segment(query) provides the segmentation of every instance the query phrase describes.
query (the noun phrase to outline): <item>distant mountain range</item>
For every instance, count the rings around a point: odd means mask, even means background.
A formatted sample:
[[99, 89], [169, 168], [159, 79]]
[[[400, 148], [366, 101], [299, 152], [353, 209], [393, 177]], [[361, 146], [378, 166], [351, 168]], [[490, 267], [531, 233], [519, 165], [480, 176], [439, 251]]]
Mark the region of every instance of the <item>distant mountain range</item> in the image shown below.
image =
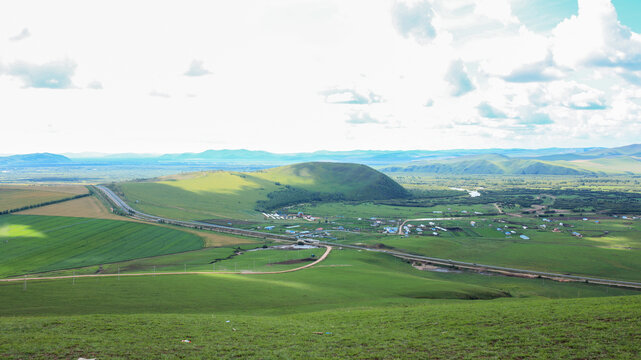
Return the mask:
[[65, 164], [67, 164], [74, 162], [66, 156], [48, 153], [34, 153], [32, 154], [14, 155], [10, 156], [0, 157], [0, 166], [9, 166], [13, 167], [24, 166], [43, 166]]
[[27, 167], [89, 165], [93, 166], [110, 165], [120, 165], [185, 166], [201, 165], [213, 168], [220, 167], [229, 169], [235, 166], [242, 167], [264, 168], [302, 162], [335, 162], [358, 163], [369, 165], [386, 172], [411, 172], [453, 174], [539, 174], [562, 175], [617, 174], [641, 174], [641, 143], [613, 148], [592, 147], [588, 148], [501, 149], [416, 150], [401, 151], [385, 150], [323, 151], [304, 153], [276, 154], [264, 151], [244, 150], [208, 150], [204, 152], [156, 155], [152, 154], [106, 154], [88, 153], [59, 155], [46, 153], [19, 155], [0, 157], [0, 167]]
[[633, 174], [641, 174], [641, 144], [635, 144], [622, 147], [605, 149], [597, 148], [581, 152], [570, 152], [524, 157], [511, 157], [500, 154], [491, 154], [468, 156], [463, 156], [445, 159], [432, 159], [384, 167], [380, 169], [385, 172], [407, 172], [453, 174], [514, 174], [567, 175]]

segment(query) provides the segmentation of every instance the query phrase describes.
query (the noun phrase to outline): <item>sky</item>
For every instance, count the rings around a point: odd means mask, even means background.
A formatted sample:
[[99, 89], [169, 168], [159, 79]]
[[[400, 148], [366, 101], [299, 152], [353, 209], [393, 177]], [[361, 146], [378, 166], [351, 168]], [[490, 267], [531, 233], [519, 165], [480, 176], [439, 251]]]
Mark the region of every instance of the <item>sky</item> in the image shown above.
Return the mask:
[[641, 142], [641, 0], [433, 0], [413, 1], [361, 0], [105, 1], [0, 1], [0, 154], [43, 152], [166, 153], [197, 152], [209, 149], [252, 149], [283, 153], [325, 150], [377, 149], [389, 150], [487, 148], [517, 148], [619, 146]]

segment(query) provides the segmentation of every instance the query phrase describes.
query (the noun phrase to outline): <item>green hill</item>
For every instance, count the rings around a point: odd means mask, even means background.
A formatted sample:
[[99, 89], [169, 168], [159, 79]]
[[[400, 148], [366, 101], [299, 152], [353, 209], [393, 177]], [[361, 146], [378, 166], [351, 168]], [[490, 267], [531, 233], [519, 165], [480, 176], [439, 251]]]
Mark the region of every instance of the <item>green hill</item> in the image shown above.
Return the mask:
[[247, 219], [261, 217], [260, 212], [298, 203], [315, 201], [358, 200], [373, 200], [397, 198], [409, 196], [407, 191], [387, 176], [365, 165], [344, 163], [312, 162], [291, 165], [253, 172], [203, 172], [184, 174], [154, 179], [150, 181], [120, 183], [114, 186], [128, 201], [131, 205], [142, 211], [162, 216], [186, 219], [228, 218]]
[[430, 173], [453, 174], [527, 174], [562, 175], [584, 175], [591, 174], [594, 172], [583, 168], [572, 162], [561, 162], [514, 158], [496, 154], [460, 157], [450, 159], [446, 159], [418, 162], [402, 166], [395, 166], [383, 168], [382, 171], [389, 172], [411, 172]]

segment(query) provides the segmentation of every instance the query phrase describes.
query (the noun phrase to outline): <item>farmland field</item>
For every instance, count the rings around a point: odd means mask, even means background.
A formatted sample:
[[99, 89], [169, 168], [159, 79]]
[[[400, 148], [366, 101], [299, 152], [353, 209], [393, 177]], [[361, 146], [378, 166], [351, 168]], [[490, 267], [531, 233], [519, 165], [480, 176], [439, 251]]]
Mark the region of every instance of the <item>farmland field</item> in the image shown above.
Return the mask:
[[5, 215], [0, 218], [0, 277], [3, 277], [114, 262], [150, 256], [174, 253], [202, 248], [203, 240], [197, 235], [178, 230], [138, 223], [112, 220], [29, 215]]
[[19, 214], [32, 215], [64, 216], [71, 217], [82, 217], [121, 220], [128, 220], [130, 219], [111, 213], [96, 197], [83, 197], [85, 198], [76, 199], [56, 204], [26, 210], [19, 212]]
[[74, 196], [88, 193], [87, 187], [81, 186], [74, 186], [70, 185], [62, 186], [11, 186], [5, 185], [0, 187], [0, 211], [10, 210], [43, 203], [72, 197]]

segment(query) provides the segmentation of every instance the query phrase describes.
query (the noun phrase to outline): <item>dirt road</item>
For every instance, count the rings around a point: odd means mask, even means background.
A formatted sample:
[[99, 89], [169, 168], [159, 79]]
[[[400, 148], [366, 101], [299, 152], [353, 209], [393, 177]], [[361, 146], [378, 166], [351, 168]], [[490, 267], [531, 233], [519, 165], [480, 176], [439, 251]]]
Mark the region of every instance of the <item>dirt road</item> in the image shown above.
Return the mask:
[[244, 271], [236, 272], [229, 271], [219, 272], [198, 271], [188, 272], [168, 272], [146, 273], [107, 274], [94, 274], [76, 275], [62, 276], [40, 277], [26, 277], [16, 278], [0, 279], [0, 282], [12, 282], [36, 280], [53, 280], [60, 279], [81, 278], [104, 277], [135, 276], [149, 276], [172, 275], [199, 274], [235, 274], [250, 275], [273, 274], [277, 274], [298, 271], [311, 267], [323, 261], [328, 256], [332, 249], [332, 246], [326, 246], [326, 251], [318, 260], [303, 266], [297, 268], [279, 271], [261, 272]]

